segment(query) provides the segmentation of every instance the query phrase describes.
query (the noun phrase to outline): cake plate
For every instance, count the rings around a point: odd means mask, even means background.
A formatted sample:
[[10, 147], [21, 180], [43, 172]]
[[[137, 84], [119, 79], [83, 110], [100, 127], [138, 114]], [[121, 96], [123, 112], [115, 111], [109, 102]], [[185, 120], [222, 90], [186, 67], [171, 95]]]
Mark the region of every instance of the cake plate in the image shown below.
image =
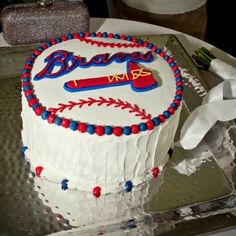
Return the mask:
[[[120, 218], [110, 219], [104, 222], [97, 223], [76, 227], [71, 220], [69, 212], [61, 216], [59, 206], [57, 212], [53, 211], [44, 193], [37, 189], [35, 176], [31, 173], [29, 164], [25, 161], [21, 151], [22, 144], [20, 133], [22, 126], [20, 117], [21, 107], [21, 92], [19, 75], [25, 59], [38, 45], [20, 47], [0, 47], [0, 159], [1, 163], [0, 174], [1, 183], [0, 194], [0, 235], [45, 235], [61, 231], [58, 235], [70, 234], [73, 235], [91, 235], [95, 234], [116, 235], [130, 234], [135, 235], [139, 233], [145, 235], [194, 235], [209, 231], [232, 226], [236, 224], [236, 218], [234, 214], [236, 203], [236, 198], [234, 189], [236, 170], [234, 166], [234, 160], [236, 141], [235, 122], [217, 123], [206, 136], [199, 146], [193, 150], [186, 151], [176, 145], [172, 156], [164, 170], [159, 182], [161, 183], [157, 190], [153, 191], [150, 198], [142, 206], [142, 210], [139, 214], [131, 215], [127, 218]], [[219, 83], [219, 78], [212, 78], [208, 75], [208, 80], [203, 80], [203, 75], [195, 65], [175, 36], [171, 35], [155, 35], [151, 36], [140, 36], [144, 39], [150, 41], [174, 54], [177, 61], [184, 71], [185, 93], [181, 118], [175, 140], [177, 142], [179, 138], [179, 131], [184, 121], [192, 110], [201, 104], [202, 98], [213, 85]], [[108, 210], [104, 205], [104, 213]]]

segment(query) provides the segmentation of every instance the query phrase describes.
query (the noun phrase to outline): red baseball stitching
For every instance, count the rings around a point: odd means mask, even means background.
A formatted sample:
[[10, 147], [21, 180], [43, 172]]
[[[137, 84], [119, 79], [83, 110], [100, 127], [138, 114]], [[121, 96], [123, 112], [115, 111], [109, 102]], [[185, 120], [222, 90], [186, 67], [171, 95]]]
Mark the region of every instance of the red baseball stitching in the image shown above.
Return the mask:
[[145, 110], [138, 107], [138, 105], [134, 104], [133, 105], [126, 101], [123, 101], [120, 99], [115, 100], [117, 99], [109, 98], [107, 99], [101, 96], [97, 99], [89, 97], [88, 100], [80, 99], [79, 98], [79, 102], [77, 102], [69, 101], [68, 104], [59, 103], [57, 108], [49, 108], [49, 112], [50, 110], [51, 114], [55, 114], [58, 112], [62, 112], [66, 109], [72, 110], [75, 106], [78, 106], [80, 108], [87, 105], [88, 106], [96, 105], [99, 106], [106, 105], [107, 107], [112, 106], [116, 107], [114, 108], [119, 108], [122, 110], [128, 109], [129, 113], [134, 113], [136, 117], [137, 116], [138, 116], [143, 120], [149, 120], [152, 118], [150, 114], [146, 114]]

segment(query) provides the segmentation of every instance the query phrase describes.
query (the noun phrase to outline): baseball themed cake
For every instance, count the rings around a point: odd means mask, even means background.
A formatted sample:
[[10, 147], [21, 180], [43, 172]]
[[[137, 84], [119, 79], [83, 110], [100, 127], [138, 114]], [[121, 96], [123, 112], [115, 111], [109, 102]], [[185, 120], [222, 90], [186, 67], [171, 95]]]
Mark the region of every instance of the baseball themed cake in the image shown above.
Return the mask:
[[60, 37], [44, 43], [32, 53], [26, 61], [21, 75], [22, 85], [22, 111], [21, 115], [23, 126], [22, 133], [23, 149], [26, 159], [30, 164], [37, 177], [56, 184], [61, 191], [77, 190], [86, 192], [97, 198], [104, 194], [130, 192], [139, 185], [152, 178], [156, 178], [163, 168], [169, 157], [168, 152], [173, 144], [175, 134], [179, 121], [183, 91], [183, 83], [180, 70], [173, 57], [153, 44], [135, 37], [103, 32], [95, 33], [81, 32]]

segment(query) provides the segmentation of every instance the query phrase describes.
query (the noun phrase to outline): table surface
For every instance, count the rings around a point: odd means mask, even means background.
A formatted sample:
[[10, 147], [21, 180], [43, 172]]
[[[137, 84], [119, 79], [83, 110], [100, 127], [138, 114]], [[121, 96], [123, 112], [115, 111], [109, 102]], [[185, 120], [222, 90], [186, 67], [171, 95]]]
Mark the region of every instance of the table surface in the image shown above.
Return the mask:
[[[235, 58], [223, 51], [203, 41], [188, 35], [184, 34], [180, 32], [159, 26], [140, 22], [130, 21], [117, 19], [107, 18], [109, 19], [101, 18], [90, 18], [90, 32], [96, 31], [107, 32], [113, 32], [121, 34], [126, 34], [136, 36], [148, 35], [169, 34], [175, 34], [178, 39], [184, 47], [189, 54], [192, 55], [193, 51], [198, 48], [203, 46], [209, 49], [219, 58], [226, 61], [236, 67], [236, 58]], [[1, 32], [0, 37], [0, 46], [9, 46], [4, 40]]]

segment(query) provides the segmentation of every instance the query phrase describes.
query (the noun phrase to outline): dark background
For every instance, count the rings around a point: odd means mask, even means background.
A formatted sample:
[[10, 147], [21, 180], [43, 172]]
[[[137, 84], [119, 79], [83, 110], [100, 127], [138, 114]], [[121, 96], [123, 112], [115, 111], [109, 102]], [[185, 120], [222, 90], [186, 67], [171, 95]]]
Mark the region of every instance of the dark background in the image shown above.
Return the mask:
[[[234, 1], [224, 0], [226, 1], [207, 0], [208, 17], [208, 21], [206, 34], [205, 41], [223, 50], [236, 57], [236, 45], [235, 47], [236, 39], [236, 29], [235, 25], [236, 21], [235, 19], [236, 11], [234, 8]], [[84, 0], [88, 7], [90, 12], [90, 17], [108, 17], [108, 12], [106, 2], [106, 0]], [[28, 1], [26, 0], [0, 0], [0, 11], [6, 5], [13, 3], [20, 3]], [[31, 0], [32, 2], [36, 2], [36, 0]], [[197, 28], [197, 22], [196, 25]]]
[[[206, 34], [205, 41], [223, 50], [236, 57], [236, 26], [235, 28], [236, 20], [236, 9], [234, 6], [234, 1], [225, 0], [225, 1], [209, 0], [207, 1], [208, 21]], [[83, 0], [89, 8], [91, 17], [108, 17], [108, 13], [106, 5], [106, 0]], [[196, 25], [197, 28], [197, 22]]]

